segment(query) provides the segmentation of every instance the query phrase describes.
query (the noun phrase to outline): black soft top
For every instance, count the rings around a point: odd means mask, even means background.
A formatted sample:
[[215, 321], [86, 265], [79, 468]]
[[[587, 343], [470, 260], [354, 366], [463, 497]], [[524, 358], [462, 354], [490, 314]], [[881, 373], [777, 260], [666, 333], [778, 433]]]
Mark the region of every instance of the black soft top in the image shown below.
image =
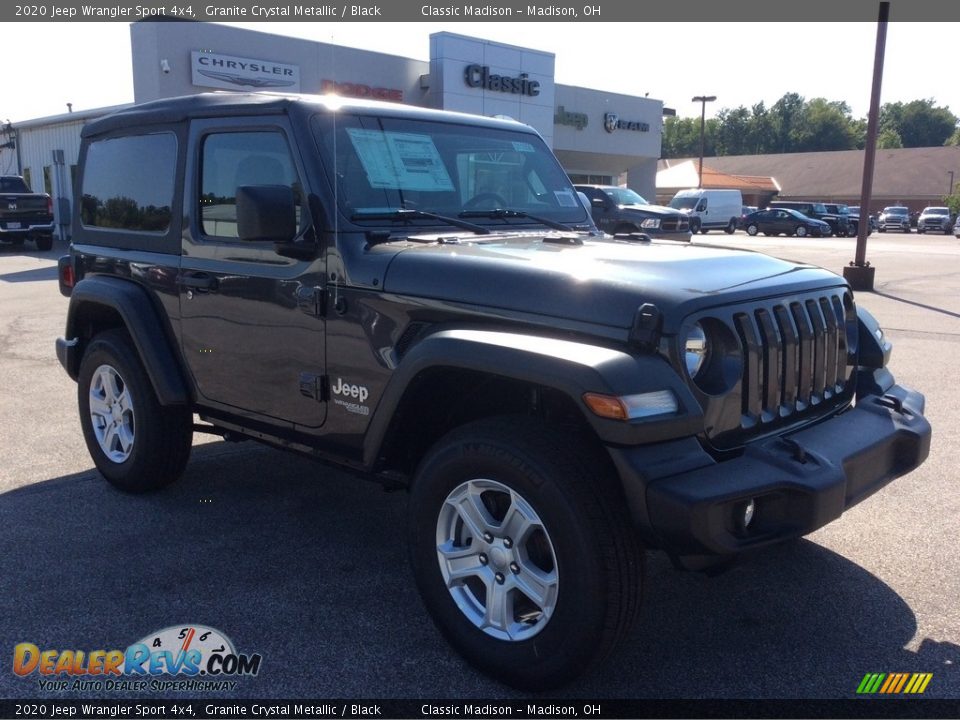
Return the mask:
[[82, 131], [83, 138], [132, 127], [180, 122], [192, 118], [302, 113], [311, 114], [318, 111], [331, 112], [362, 112], [390, 117], [465, 123], [487, 127], [499, 127], [516, 131], [537, 132], [528, 126], [511, 120], [497, 119], [393, 103], [351, 99], [328, 95], [297, 95], [274, 93], [245, 93], [213, 92], [163, 99], [135, 105], [118, 111], [87, 124]]

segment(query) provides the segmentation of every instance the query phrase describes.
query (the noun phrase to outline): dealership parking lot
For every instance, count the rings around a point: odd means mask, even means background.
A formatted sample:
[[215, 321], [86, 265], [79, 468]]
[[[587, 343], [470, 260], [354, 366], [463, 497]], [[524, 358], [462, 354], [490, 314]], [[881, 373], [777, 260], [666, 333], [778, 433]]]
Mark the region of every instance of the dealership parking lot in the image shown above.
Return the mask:
[[[231, 637], [238, 650], [262, 654], [262, 671], [222, 698], [372, 697], [513, 697], [517, 694], [470, 670], [435, 631], [413, 587], [404, 545], [406, 497], [304, 459], [249, 443], [231, 444], [200, 436], [183, 480], [160, 494], [133, 497], [114, 491], [93, 471], [76, 418], [76, 388], [56, 362], [52, 343], [62, 330], [68, 301], [57, 292], [55, 262], [63, 247], [39, 254], [30, 247], [23, 252], [0, 246], [0, 449], [0, 653], [8, 657], [20, 641], [51, 648], [120, 649], [158, 629], [186, 623], [210, 625]], [[891, 366], [898, 381], [924, 391], [934, 436], [930, 458], [919, 470], [895, 482], [833, 524], [798, 542], [755, 555], [719, 577], [677, 572], [661, 554], [649, 556], [644, 610], [630, 642], [601, 671], [554, 695], [574, 698], [851, 698], [866, 672], [933, 672], [925, 697], [960, 698], [960, 554], [957, 549], [960, 439], [960, 241], [950, 236], [875, 234], [869, 238], [868, 258], [877, 268], [876, 292], [857, 294], [895, 343]], [[733, 245], [839, 270], [853, 258], [855, 239], [752, 238], [740, 233], [695, 236], [695, 244]], [[0, 698], [54, 697], [38, 688], [36, 677], [18, 678], [6, 663], [0, 666]]]

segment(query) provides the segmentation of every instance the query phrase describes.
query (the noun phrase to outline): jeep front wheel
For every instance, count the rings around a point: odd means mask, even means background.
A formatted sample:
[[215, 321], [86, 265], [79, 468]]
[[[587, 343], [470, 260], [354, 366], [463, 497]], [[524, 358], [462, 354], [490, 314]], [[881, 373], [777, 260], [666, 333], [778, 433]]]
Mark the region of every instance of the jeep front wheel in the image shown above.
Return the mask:
[[499, 418], [474, 422], [451, 433], [436, 444], [419, 467], [412, 487], [410, 509], [410, 548], [413, 570], [422, 597], [440, 631], [455, 648], [479, 669], [507, 684], [530, 691], [562, 685], [602, 659], [627, 632], [639, 604], [643, 556], [603, 455], [584, 448], [573, 437], [522, 418]]
[[151, 384], [127, 335], [119, 330], [110, 330], [95, 336], [85, 351], [78, 376], [78, 399], [81, 425], [88, 450], [99, 471], [112, 485], [129, 492], [143, 492], [163, 487], [179, 477], [189, 457], [192, 441], [192, 415], [185, 406], [165, 407], [159, 404]]

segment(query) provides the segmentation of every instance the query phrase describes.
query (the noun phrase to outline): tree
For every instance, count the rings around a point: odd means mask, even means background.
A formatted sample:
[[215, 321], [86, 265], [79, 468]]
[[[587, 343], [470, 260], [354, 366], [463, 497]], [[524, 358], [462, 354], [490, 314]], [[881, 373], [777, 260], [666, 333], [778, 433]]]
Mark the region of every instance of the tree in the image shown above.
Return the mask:
[[[661, 153], [662, 158], [669, 158], [698, 157], [700, 152], [700, 118], [686, 118], [668, 117], [664, 124]], [[705, 156], [712, 156], [716, 154], [716, 136], [719, 123], [717, 119], [711, 118], [705, 122]]]
[[960, 126], [954, 130], [952, 135], [944, 142], [944, 145], [955, 146], [960, 146]]
[[816, 98], [804, 104], [802, 109], [798, 114], [798, 121], [789, 134], [793, 152], [844, 150], [855, 148], [856, 137], [850, 116], [849, 106], [843, 101], [828, 101], [823, 98]]
[[786, 93], [770, 108], [773, 121], [774, 141], [774, 152], [786, 153], [794, 152], [791, 132], [800, 122], [804, 106], [804, 98], [796, 93]]
[[956, 132], [958, 119], [947, 107], [935, 107], [933, 99], [913, 100], [908, 103], [888, 103], [883, 105], [880, 112], [880, 130], [890, 129], [896, 132], [902, 140], [902, 146], [908, 148], [942, 146]]
[[750, 153], [749, 143], [752, 120], [750, 112], [744, 105], [734, 109], [722, 109], [717, 116], [718, 124], [716, 142], [718, 155], [741, 155]]
[[888, 127], [880, 131], [878, 135], [877, 144], [877, 149], [889, 149], [902, 148], [903, 144], [899, 134], [896, 130]]

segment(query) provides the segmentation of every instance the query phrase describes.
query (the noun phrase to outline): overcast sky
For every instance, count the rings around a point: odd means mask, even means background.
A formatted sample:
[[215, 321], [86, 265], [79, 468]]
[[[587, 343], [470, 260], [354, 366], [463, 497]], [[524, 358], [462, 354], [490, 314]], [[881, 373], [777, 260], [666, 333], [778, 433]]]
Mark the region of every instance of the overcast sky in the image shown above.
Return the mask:
[[[768, 107], [786, 92], [848, 102], [855, 117], [864, 117], [868, 110], [876, 31], [876, 23], [535, 23], [510, 21], [487, 23], [226, 23], [266, 32], [373, 50], [428, 61], [430, 33], [448, 31], [555, 53], [557, 82], [659, 99], [683, 116], [699, 116], [699, 106], [689, 100], [696, 95], [717, 95], [718, 101], [708, 106], [708, 116], [723, 108], [765, 102]], [[15, 121], [64, 113], [68, 101], [78, 110], [132, 102], [133, 94], [128, 23], [6, 23], [4, 48], [8, 59], [0, 102], [0, 119]], [[889, 24], [882, 102], [905, 101], [929, 97], [960, 115], [960, 83], [956, 83], [958, 23], [901, 22]]]

